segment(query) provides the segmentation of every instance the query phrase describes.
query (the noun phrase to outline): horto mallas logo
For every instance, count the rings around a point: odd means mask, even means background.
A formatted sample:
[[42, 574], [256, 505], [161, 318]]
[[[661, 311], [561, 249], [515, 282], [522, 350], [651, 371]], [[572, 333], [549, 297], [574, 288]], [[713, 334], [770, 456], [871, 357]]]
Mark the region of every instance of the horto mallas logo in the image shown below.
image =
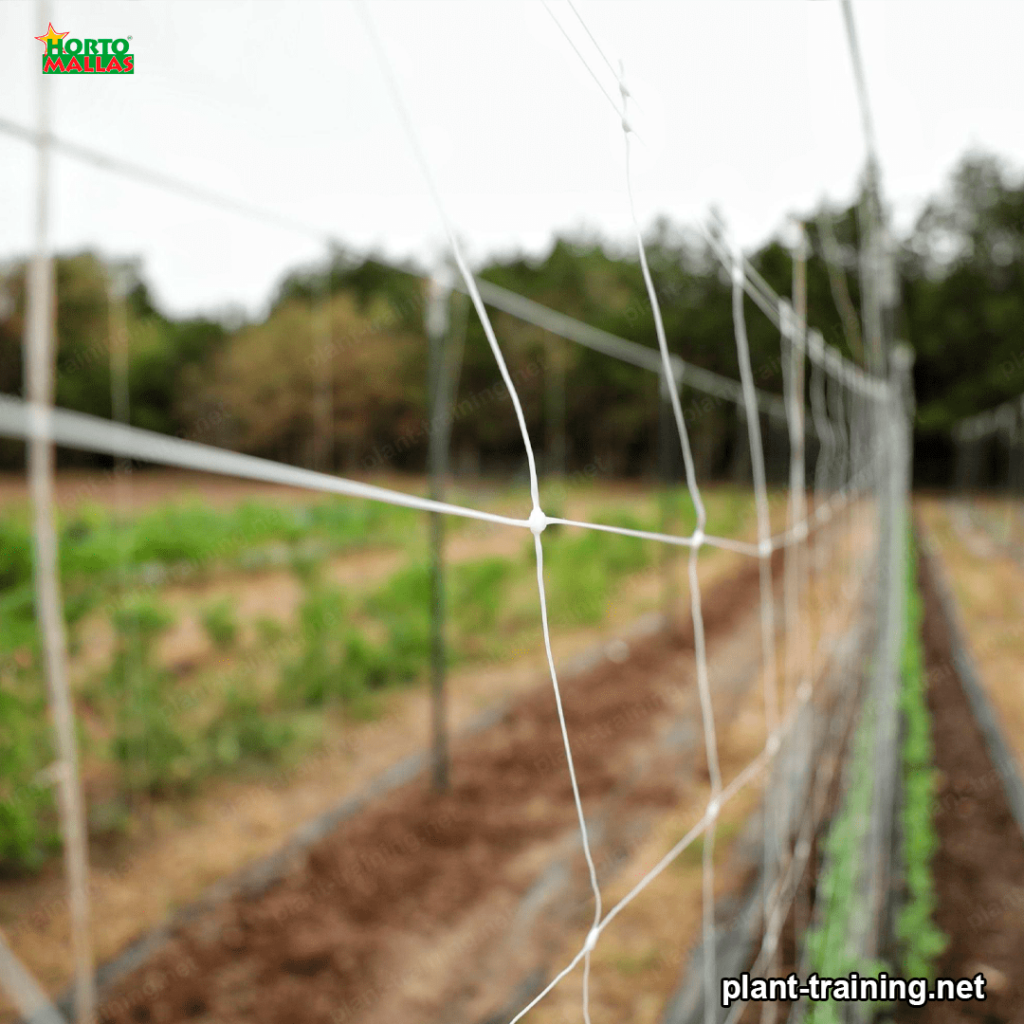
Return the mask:
[[69, 32], [57, 33], [50, 22], [46, 34], [34, 38], [45, 43], [46, 50], [42, 57], [42, 73], [47, 74], [76, 74], [81, 73], [134, 74], [134, 56], [130, 51], [129, 38], [67, 38]]

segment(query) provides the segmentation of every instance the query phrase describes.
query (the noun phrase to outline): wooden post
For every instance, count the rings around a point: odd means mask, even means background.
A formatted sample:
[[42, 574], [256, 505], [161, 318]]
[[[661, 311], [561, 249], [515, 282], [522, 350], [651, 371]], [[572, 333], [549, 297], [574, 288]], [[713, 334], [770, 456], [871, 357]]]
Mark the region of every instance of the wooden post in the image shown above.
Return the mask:
[[[449, 785], [449, 758], [445, 686], [447, 665], [445, 635], [444, 552], [444, 522], [442, 513], [430, 512], [429, 516], [430, 546], [431, 687], [432, 703], [432, 783], [436, 792], [445, 792]], [[444, 383], [444, 344], [448, 333], [450, 284], [438, 274], [431, 281], [426, 316], [426, 323], [429, 345], [427, 388], [429, 427], [428, 470], [430, 498], [439, 501], [443, 500], [447, 466], [448, 414]]]
[[[49, 79], [45, 74], [40, 82], [38, 128], [35, 251], [27, 272], [24, 349], [25, 385], [33, 427], [28, 440], [28, 470], [33, 522], [35, 603], [55, 740], [58, 807], [63, 841], [74, 977], [74, 1010], [77, 1021], [91, 1024], [95, 1016], [96, 994], [93, 966], [87, 832], [79, 770], [73, 703], [68, 680], [65, 624], [60, 586], [58, 540], [54, 503], [54, 445], [49, 435], [51, 411], [55, 394], [54, 269], [49, 249]], [[37, 5], [38, 24], [49, 24], [49, 5], [43, 1]]]
[[1012, 458], [1013, 462], [1013, 492], [1011, 496], [1011, 503], [1014, 508], [1014, 522], [1011, 533], [1011, 543], [1016, 554], [1020, 554], [1020, 544], [1019, 540], [1024, 529], [1024, 396], [1018, 401], [1016, 443]]

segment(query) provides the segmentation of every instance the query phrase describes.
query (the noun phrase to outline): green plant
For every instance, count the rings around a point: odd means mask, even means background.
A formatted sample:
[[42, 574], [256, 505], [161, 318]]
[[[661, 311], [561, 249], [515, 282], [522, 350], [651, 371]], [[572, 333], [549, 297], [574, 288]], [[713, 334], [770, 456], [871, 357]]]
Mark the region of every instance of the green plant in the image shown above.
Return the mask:
[[[935, 776], [932, 761], [929, 714], [925, 698], [925, 676], [920, 631], [923, 613], [921, 599], [916, 586], [916, 556], [912, 535], [908, 535], [905, 586], [905, 633], [901, 659], [900, 706], [906, 726], [902, 746], [904, 796], [901, 811], [907, 891], [907, 898], [896, 919], [896, 935], [900, 944], [902, 974], [907, 977], [932, 977], [936, 958], [946, 946], [946, 937], [934, 924], [935, 895], [930, 863], [938, 842], [933, 820]], [[845, 945], [856, 910], [863, 828], [871, 809], [876, 710], [870, 704], [865, 707], [855, 736], [851, 783], [843, 809], [834, 824], [826, 844], [827, 866], [819, 880], [818, 897], [823, 908], [820, 925], [807, 934], [812, 967], [822, 976], [840, 977], [854, 970], [867, 977], [885, 968], [884, 962], [864, 962]], [[814, 1005], [808, 1019], [814, 1024], [832, 1024], [841, 1020], [832, 1002]]]
[[110, 751], [121, 766], [123, 785], [128, 792], [164, 793], [177, 789], [190, 783], [193, 767], [184, 730], [179, 726], [173, 708], [165, 698], [171, 684], [169, 673], [154, 664], [152, 650], [156, 637], [174, 621], [168, 611], [150, 598], [136, 596], [128, 599], [113, 610], [112, 619], [118, 638], [114, 659], [104, 679], [104, 692], [113, 705], [114, 732]]
[[430, 647], [430, 588], [429, 567], [424, 564], [415, 564], [397, 572], [376, 592], [367, 599], [364, 610], [383, 624], [387, 638], [387, 662], [390, 680], [405, 682], [422, 675], [428, 662]]
[[287, 661], [283, 667], [280, 690], [286, 700], [308, 706], [316, 706], [328, 701], [338, 701], [351, 713], [360, 715], [368, 713], [367, 691], [381, 688], [396, 671], [393, 651], [382, 648], [345, 620], [350, 613], [347, 603], [337, 588], [313, 582], [308, 588], [299, 613], [300, 650], [298, 656]]
[[[816, 905], [821, 908], [819, 924], [807, 932], [805, 940], [811, 969], [823, 977], [839, 978], [856, 971], [863, 977], [875, 976], [887, 967], [883, 961], [866, 959], [848, 944], [860, 903], [860, 885], [866, 829], [871, 810], [877, 711], [871, 701], [866, 701], [854, 735], [849, 784], [844, 804], [833, 823], [825, 844], [826, 864], [818, 879]], [[814, 1024], [840, 1024], [841, 1018], [834, 1001], [811, 1005], [808, 1020]]]
[[222, 650], [227, 650], [235, 644], [238, 634], [238, 623], [232, 603], [226, 598], [209, 605], [202, 613], [202, 622], [206, 632], [215, 646]]
[[153, 598], [145, 595], [129, 595], [113, 608], [111, 614], [111, 622], [122, 643], [127, 644], [137, 644], [147, 647], [158, 635], [173, 624], [174, 618], [170, 611]]
[[267, 616], [259, 616], [255, 622], [255, 626], [257, 637], [260, 643], [266, 646], [273, 646], [280, 642], [285, 635], [286, 631], [285, 625], [277, 619]]
[[497, 622], [502, 605], [503, 594], [514, 569], [512, 562], [508, 558], [492, 557], [471, 562], [457, 563], [452, 567], [448, 575], [448, 603], [460, 633], [469, 636], [493, 629]]
[[254, 695], [233, 685], [227, 692], [222, 710], [206, 731], [205, 740], [211, 769], [231, 768], [244, 759], [259, 761], [275, 761], [297, 737], [293, 723], [280, 712], [265, 708]]
[[280, 692], [285, 699], [307, 705], [317, 705], [334, 696], [340, 696], [343, 684], [337, 638], [346, 608], [343, 596], [339, 589], [307, 580], [306, 592], [299, 610], [299, 635], [301, 647], [298, 657], [288, 660], [284, 665], [281, 679]]
[[896, 936], [902, 951], [904, 974], [909, 977], [933, 977], [936, 959], [946, 947], [947, 938], [934, 922], [936, 899], [932, 870], [932, 858], [939, 844], [934, 822], [936, 772], [934, 768], [929, 711], [926, 700], [926, 680], [921, 634], [923, 611], [921, 596], [916, 586], [916, 555], [912, 536], [908, 542], [909, 553], [906, 586], [907, 625], [902, 655], [900, 705], [905, 725], [902, 752], [904, 792], [901, 813], [907, 896], [896, 920]]
[[35, 870], [60, 844], [54, 807], [53, 786], [40, 778], [40, 773], [52, 759], [49, 731], [46, 726], [45, 708], [42, 696], [21, 696], [6, 678], [0, 693], [0, 868], [10, 870]]

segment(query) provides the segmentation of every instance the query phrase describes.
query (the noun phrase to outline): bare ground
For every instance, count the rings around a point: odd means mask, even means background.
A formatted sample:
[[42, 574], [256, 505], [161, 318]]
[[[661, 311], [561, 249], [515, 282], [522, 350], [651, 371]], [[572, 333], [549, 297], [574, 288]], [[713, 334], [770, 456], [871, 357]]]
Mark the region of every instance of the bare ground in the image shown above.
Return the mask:
[[973, 717], [954, 664], [935, 585], [922, 562], [921, 584], [926, 607], [923, 633], [936, 765], [942, 774], [935, 819], [941, 845], [932, 863], [938, 898], [936, 922], [951, 940], [937, 967], [937, 976], [951, 978], [972, 977], [980, 970], [988, 980], [985, 1002], [934, 1002], [919, 1010], [906, 1009], [900, 1019], [938, 1024], [1012, 1024], [1024, 1021], [1024, 841], [1011, 813], [981, 733]]
[[986, 692], [999, 713], [1007, 739], [1017, 756], [1019, 764], [1024, 771], [1024, 702], [1021, 698], [1021, 678], [1024, 665], [1024, 567], [987, 533], [979, 528], [952, 504], [935, 499], [917, 502], [920, 517], [945, 566]]
[[[291, 1021], [475, 1021], [514, 998], [507, 983], [563, 948], [567, 925], [584, 929], [589, 898], [582, 864], [561, 739], [547, 685], [519, 700], [499, 726], [459, 745], [454, 760], [452, 792], [440, 798], [414, 783], [370, 808], [309, 851], [282, 880], [260, 895], [241, 894], [182, 928], [155, 961], [119, 985], [106, 1002], [106, 1020]], [[609, 878], [624, 864], [652, 854], [643, 837], [654, 827], [655, 845], [664, 843], [706, 799], [707, 776], [699, 737], [664, 743], [674, 726], [697, 719], [692, 679], [692, 639], [686, 630], [673, 643], [659, 636], [634, 647], [627, 664], [604, 663], [566, 685], [564, 696], [580, 787], [600, 860]], [[722, 758], [727, 778], [748, 763], [764, 742], [763, 707], [757, 687], [757, 563], [745, 563], [739, 574], [721, 582], [707, 595], [706, 616], [716, 687]], [[556, 902], [573, 909], [556, 925], [544, 917], [523, 933], [521, 900], [545, 865], [562, 857], [568, 869]], [[684, 923], [694, 912], [691, 899], [660, 930], [674, 930], [674, 945], [687, 944], [695, 932]], [[552, 1020], [568, 990], [552, 1000], [538, 1020]], [[626, 972], [651, 968], [645, 957], [622, 961]], [[719, 884], [737, 884], [726, 870]]]
[[[519, 700], [500, 725], [458, 745], [453, 761], [451, 793], [436, 797], [419, 781], [385, 798], [315, 846], [285, 878], [257, 897], [238, 895], [184, 928], [146, 969], [125, 980], [107, 999], [104, 1020], [310, 1021], [363, 1020], [429, 1019], [429, 1011], [479, 1002], [480, 994], [439, 986], [440, 961], [483, 960], [512, 924], [514, 904], [560, 847], [575, 842], [575, 813], [549, 687], [543, 686]], [[677, 714], [665, 685], [690, 675], [692, 642], [685, 634], [672, 645], [658, 636], [635, 648], [627, 665], [606, 662], [566, 686], [564, 698], [582, 799], [589, 812], [619, 826], [643, 813], [675, 806], [683, 780], [641, 765], [653, 731]], [[707, 630], [715, 642], [728, 636], [751, 608], [756, 589], [756, 564], [747, 564], [739, 575], [719, 583], [707, 603]], [[434, 970], [423, 970], [422, 958], [429, 953]], [[160, 978], [156, 991], [145, 991], [152, 979]]]

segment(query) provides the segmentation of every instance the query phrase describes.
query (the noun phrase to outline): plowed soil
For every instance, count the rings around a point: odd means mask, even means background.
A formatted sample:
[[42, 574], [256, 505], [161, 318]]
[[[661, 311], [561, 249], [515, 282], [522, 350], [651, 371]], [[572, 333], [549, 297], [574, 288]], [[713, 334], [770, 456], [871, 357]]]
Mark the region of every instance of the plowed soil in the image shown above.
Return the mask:
[[[478, 913], [480, 906], [502, 907], [484, 929], [507, 931], [516, 924], [511, 909], [561, 848], [579, 846], [576, 817], [551, 687], [549, 683], [517, 702], [497, 726], [455, 745], [450, 793], [435, 796], [421, 779], [383, 798], [308, 850], [284, 876], [260, 893], [239, 893], [182, 925], [156, 957], [107, 992], [99, 1019], [105, 1024], [178, 1021], [335, 1024], [340, 1021], [378, 1019], [397, 978], [408, 981], [404, 956], [414, 938], [438, 943], [438, 971], [478, 958], [481, 928], [461, 956], [442, 949], [445, 929]], [[652, 766], [651, 738], [665, 725], [680, 686], [691, 687], [692, 634], [688, 626], [674, 640], [658, 635], [633, 645], [628, 663], [605, 662], [570, 681], [562, 690], [580, 791], [587, 814], [599, 822], [619, 820], [618, 808], [628, 803], [630, 815], [662, 812], [677, 801], [682, 780]], [[753, 561], [706, 593], [705, 622], [709, 640], [727, 637], [756, 603], [758, 567]], [[570, 874], [582, 877], [575, 857]]]
[[933, 864], [938, 897], [937, 924], [949, 937], [949, 944], [937, 966], [937, 976], [951, 978], [972, 977], [980, 970], [988, 979], [985, 1002], [935, 1002], [916, 1010], [903, 1010], [901, 1020], [945, 1024], [1024, 1022], [1024, 841], [1012, 816], [999, 779], [953, 663], [951, 644], [935, 585], [922, 558], [920, 579], [926, 610], [923, 632], [936, 764], [941, 773], [936, 823], [941, 843]]

